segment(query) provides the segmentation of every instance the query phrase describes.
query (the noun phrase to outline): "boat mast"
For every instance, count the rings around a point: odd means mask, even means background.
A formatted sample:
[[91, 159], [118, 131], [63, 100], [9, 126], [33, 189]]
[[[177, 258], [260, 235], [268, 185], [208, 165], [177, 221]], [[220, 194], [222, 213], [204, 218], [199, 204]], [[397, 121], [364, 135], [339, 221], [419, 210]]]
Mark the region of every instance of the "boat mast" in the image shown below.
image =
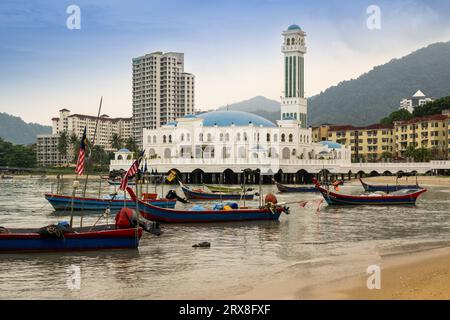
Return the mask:
[[[101, 96], [96, 123], [94, 133], [94, 135], [92, 139], [92, 148], [94, 148], [99, 119], [102, 105], [103, 96]], [[86, 176], [83, 191], [83, 196], [84, 198], [86, 194], [87, 184], [89, 176], [89, 172], [86, 170]], [[82, 232], [83, 216], [83, 209], [81, 212], [80, 223], [80, 228]], [[91, 159], [91, 154], [92, 150], [89, 150], [89, 152], [86, 163], [89, 164]], [[88, 166], [86, 166], [86, 168], [87, 170]]]

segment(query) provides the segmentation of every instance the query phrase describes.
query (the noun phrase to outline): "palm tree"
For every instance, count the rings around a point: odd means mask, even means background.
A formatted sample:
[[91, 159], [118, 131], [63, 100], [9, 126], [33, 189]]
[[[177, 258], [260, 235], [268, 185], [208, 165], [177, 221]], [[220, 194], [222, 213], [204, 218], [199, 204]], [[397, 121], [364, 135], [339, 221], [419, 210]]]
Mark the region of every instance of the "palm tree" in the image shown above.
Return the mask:
[[106, 164], [109, 162], [109, 155], [105, 152], [104, 148], [98, 145], [93, 146], [90, 158], [93, 164], [99, 165]]
[[406, 148], [405, 153], [405, 157], [408, 158], [414, 158], [416, 153], [416, 149], [415, 146], [411, 145], [410, 145]]
[[135, 157], [137, 157], [139, 152], [139, 149], [135, 139], [134, 139], [131, 137], [125, 140], [125, 145], [127, 149], [134, 153]]
[[75, 162], [77, 158], [79, 149], [80, 147], [80, 141], [77, 135], [73, 132], [72, 132], [70, 136], [69, 141], [72, 151], [72, 161]]
[[67, 161], [67, 155], [68, 151], [69, 139], [68, 132], [64, 130], [64, 131], [61, 132], [59, 137], [58, 140], [58, 144], [57, 149], [61, 157], [66, 159], [66, 163]]
[[119, 134], [115, 133], [113, 133], [110, 141], [111, 143], [112, 148], [117, 150], [121, 149], [123, 145], [123, 141]]
[[392, 153], [388, 151], [384, 151], [381, 155], [381, 159], [387, 159], [385, 160], [389, 159], [389, 160], [393, 158], [393, 154]]

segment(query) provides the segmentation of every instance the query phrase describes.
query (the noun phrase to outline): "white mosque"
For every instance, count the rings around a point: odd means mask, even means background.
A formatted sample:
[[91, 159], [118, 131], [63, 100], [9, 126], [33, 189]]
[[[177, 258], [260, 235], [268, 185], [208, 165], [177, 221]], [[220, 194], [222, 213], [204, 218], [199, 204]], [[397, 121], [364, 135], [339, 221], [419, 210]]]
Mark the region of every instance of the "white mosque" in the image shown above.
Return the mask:
[[[192, 183], [241, 183], [243, 169], [259, 169], [268, 177], [264, 180], [269, 180], [271, 175], [283, 182], [301, 182], [310, 180], [312, 175], [324, 170], [330, 173], [346, 172], [339, 167], [350, 167], [351, 157], [350, 149], [334, 142], [324, 141], [320, 143], [311, 143], [311, 131], [307, 123], [307, 100], [304, 95], [304, 55], [306, 51], [305, 39], [306, 33], [297, 25], [291, 25], [282, 34], [284, 39], [282, 49], [284, 56], [284, 89], [281, 100], [281, 115], [276, 124], [255, 114], [239, 111], [217, 111], [194, 115], [187, 115], [156, 129], [143, 129], [143, 146], [145, 150], [148, 167], [160, 173], [174, 169], [179, 172], [185, 181]], [[111, 170], [125, 168], [130, 164], [126, 150], [120, 150], [111, 162]]]

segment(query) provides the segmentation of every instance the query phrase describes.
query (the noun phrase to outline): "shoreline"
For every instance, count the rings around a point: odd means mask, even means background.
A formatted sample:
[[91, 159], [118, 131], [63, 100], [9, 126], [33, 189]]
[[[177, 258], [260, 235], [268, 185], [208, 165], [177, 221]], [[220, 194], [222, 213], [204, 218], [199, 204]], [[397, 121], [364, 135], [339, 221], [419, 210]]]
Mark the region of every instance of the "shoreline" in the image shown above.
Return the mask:
[[[375, 184], [389, 184], [393, 185], [398, 184], [416, 184], [416, 177], [404, 177], [397, 180], [395, 176], [377, 176], [375, 177], [366, 177], [361, 179], [365, 182], [369, 182]], [[450, 176], [417, 176], [417, 179], [419, 186], [450, 186]], [[345, 180], [345, 184], [350, 185], [360, 185], [359, 179], [352, 179], [351, 181]]]
[[383, 254], [378, 257], [376, 265], [380, 266], [381, 274], [381, 288], [369, 290], [366, 283], [369, 276], [365, 271], [368, 265], [362, 262], [356, 263], [364, 272], [358, 272], [351, 275], [344, 275], [337, 279], [319, 280], [315, 283], [305, 284], [304, 278], [305, 272], [296, 273], [292, 272], [288, 277], [278, 275], [276, 279], [260, 282], [245, 292], [235, 295], [225, 295], [218, 299], [279, 300], [283, 299], [292, 300], [373, 300], [418, 299], [450, 299], [450, 246], [444, 246], [399, 253]]
[[[362, 177], [363, 181], [375, 184], [386, 184], [395, 185], [396, 183], [401, 184], [416, 184], [416, 178], [414, 177], [402, 178], [397, 180], [395, 176], [377, 176], [375, 177], [367, 177], [363, 178]], [[417, 177], [419, 185], [424, 186], [450, 186], [450, 176], [419, 176]], [[56, 179], [58, 175], [57, 173], [49, 173], [40, 175], [25, 174], [13, 175], [13, 179], [23, 180], [24, 179]], [[359, 180], [355, 178], [351, 180], [345, 180], [345, 185], [355, 186], [360, 184]], [[91, 174], [89, 177], [93, 179], [99, 179], [108, 175], [108, 173], [101, 174], [95, 173], [97, 174]], [[74, 179], [78, 176], [74, 173], [68, 173], [66, 174], [62, 173], [64, 179]]]

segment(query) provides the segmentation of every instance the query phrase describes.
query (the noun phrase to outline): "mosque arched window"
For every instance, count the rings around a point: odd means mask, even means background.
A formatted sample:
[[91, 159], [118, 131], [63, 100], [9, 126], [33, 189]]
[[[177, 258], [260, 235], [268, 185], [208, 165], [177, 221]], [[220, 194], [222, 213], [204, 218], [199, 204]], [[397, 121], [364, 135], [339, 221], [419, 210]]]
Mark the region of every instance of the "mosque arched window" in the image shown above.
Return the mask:
[[167, 142], [166, 139], [167, 141], [166, 136], [167, 135], [163, 135], [163, 143], [165, 143]]
[[291, 134], [289, 134], [289, 142], [293, 142], [293, 135]]
[[266, 137], [266, 141], [269, 142], [270, 142], [270, 133], [267, 133]]
[[282, 134], [281, 137], [281, 142], [285, 142], [285, 134]]

